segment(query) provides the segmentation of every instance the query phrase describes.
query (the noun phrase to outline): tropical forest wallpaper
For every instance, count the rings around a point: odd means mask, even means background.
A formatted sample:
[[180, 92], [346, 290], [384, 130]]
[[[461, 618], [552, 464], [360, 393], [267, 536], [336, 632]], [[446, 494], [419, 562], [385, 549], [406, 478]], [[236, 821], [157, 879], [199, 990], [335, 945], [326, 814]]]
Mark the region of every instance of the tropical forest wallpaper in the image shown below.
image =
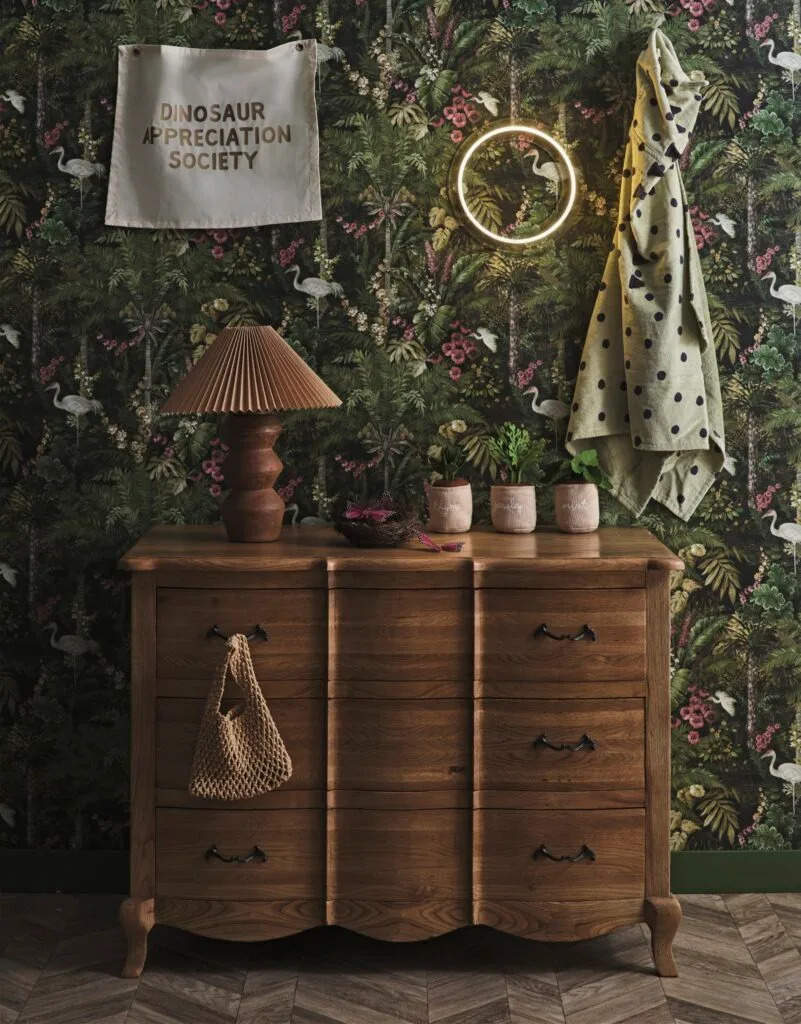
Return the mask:
[[[474, 486], [477, 521], [488, 521], [488, 487], [499, 472], [492, 439], [506, 422], [527, 429], [537, 450], [532, 469], [544, 522], [567, 421], [542, 401], [570, 404], [584, 338], [613, 232], [638, 55], [655, 23], [671, 38], [686, 70], [701, 69], [709, 84], [682, 168], [711, 307], [731, 460], [689, 524], [654, 506], [638, 520], [683, 557], [687, 569], [673, 578], [673, 804], [670, 839], [675, 850], [801, 850], [801, 593], [796, 558], [801, 532], [801, 197], [801, 1], [779, 0], [0, 0], [0, 847], [123, 850], [127, 842], [129, 582], [115, 567], [120, 554], [153, 524], [216, 521], [226, 452], [215, 419], [161, 416], [163, 399], [225, 324], [272, 324], [345, 400], [343, 410], [287, 415], [280, 449], [288, 520], [329, 519], [338, 502], [390, 492], [423, 507], [426, 485], [455, 460]], [[166, 43], [196, 47], [261, 48], [308, 36], [320, 40], [318, 98], [324, 220], [260, 229], [179, 232], [105, 228], [104, 215], [115, 103], [118, 43]], [[448, 176], [458, 146], [492, 119], [531, 118], [563, 143], [580, 174], [580, 209], [565, 233], [528, 250], [486, 248], [466, 232], [449, 201]], [[480, 203], [485, 222], [503, 230], [508, 195], [489, 175]], [[632, 517], [604, 493], [603, 523], [627, 525]], [[318, 301], [301, 287], [309, 277], [339, 285]]]

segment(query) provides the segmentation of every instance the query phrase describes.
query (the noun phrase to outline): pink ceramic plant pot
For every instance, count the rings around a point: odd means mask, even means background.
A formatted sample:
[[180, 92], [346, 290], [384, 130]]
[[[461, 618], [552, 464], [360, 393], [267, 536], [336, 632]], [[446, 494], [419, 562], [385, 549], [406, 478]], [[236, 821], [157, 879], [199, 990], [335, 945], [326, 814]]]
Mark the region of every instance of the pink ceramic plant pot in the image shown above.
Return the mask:
[[449, 481], [441, 481], [433, 484], [429, 490], [428, 499], [429, 511], [428, 526], [431, 531], [437, 533], [464, 533], [469, 531], [472, 523], [473, 504], [471, 484], [462, 478]]
[[555, 512], [557, 526], [565, 533], [591, 533], [599, 528], [599, 501], [598, 488], [594, 483], [584, 482], [572, 482], [555, 485]]
[[497, 532], [508, 533], [529, 533], [534, 531], [537, 521], [536, 494], [534, 484], [506, 484], [491, 486], [491, 517], [493, 526]]

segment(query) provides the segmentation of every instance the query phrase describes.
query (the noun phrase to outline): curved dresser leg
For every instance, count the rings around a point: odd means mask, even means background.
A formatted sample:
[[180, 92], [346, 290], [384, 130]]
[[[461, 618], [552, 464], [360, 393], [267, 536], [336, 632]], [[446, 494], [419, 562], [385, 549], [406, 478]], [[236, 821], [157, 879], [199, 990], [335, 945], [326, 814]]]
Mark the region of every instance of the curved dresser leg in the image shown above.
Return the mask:
[[143, 899], [129, 898], [123, 902], [120, 908], [120, 922], [127, 941], [127, 956], [122, 972], [123, 978], [138, 978], [142, 972], [147, 954], [147, 937], [155, 922], [155, 914], [154, 899]]
[[668, 897], [654, 897], [646, 899], [646, 922], [651, 932], [651, 950], [657, 973], [662, 977], [678, 977], [678, 972], [672, 952], [672, 944], [682, 918], [682, 913], [679, 901], [674, 896]]

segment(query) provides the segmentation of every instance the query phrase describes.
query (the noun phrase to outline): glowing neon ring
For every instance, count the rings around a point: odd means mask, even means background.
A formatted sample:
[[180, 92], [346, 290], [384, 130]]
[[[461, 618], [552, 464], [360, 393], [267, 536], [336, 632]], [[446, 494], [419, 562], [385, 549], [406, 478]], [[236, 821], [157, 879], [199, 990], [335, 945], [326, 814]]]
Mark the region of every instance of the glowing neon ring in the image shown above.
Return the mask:
[[[455, 189], [461, 209], [473, 229], [486, 238], [498, 244], [516, 246], [528, 245], [544, 240], [559, 230], [566, 222], [576, 202], [578, 191], [578, 184], [576, 172], [564, 147], [555, 139], [540, 129], [530, 124], [515, 122], [508, 122], [485, 131], [469, 144], [458, 162], [455, 179]], [[470, 160], [478, 149], [487, 142], [496, 137], [505, 134], [525, 134], [542, 142], [544, 148], [557, 156], [566, 171], [566, 179], [568, 186], [568, 197], [564, 208], [557, 218], [544, 230], [535, 235], [522, 237], [503, 236], [489, 230], [473, 215], [468, 206], [464, 180], [465, 171]]]

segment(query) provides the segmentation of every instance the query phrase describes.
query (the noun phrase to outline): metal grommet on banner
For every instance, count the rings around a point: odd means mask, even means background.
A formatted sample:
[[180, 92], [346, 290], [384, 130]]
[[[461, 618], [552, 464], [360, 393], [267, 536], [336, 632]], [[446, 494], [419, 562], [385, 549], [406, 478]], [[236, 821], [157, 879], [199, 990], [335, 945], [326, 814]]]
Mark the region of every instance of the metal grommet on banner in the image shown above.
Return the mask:
[[302, 43], [297, 43], [295, 49], [298, 51], [303, 51], [304, 47]]
[[142, 53], [139, 47], [135, 47], [132, 52], [134, 56], [138, 56]]

